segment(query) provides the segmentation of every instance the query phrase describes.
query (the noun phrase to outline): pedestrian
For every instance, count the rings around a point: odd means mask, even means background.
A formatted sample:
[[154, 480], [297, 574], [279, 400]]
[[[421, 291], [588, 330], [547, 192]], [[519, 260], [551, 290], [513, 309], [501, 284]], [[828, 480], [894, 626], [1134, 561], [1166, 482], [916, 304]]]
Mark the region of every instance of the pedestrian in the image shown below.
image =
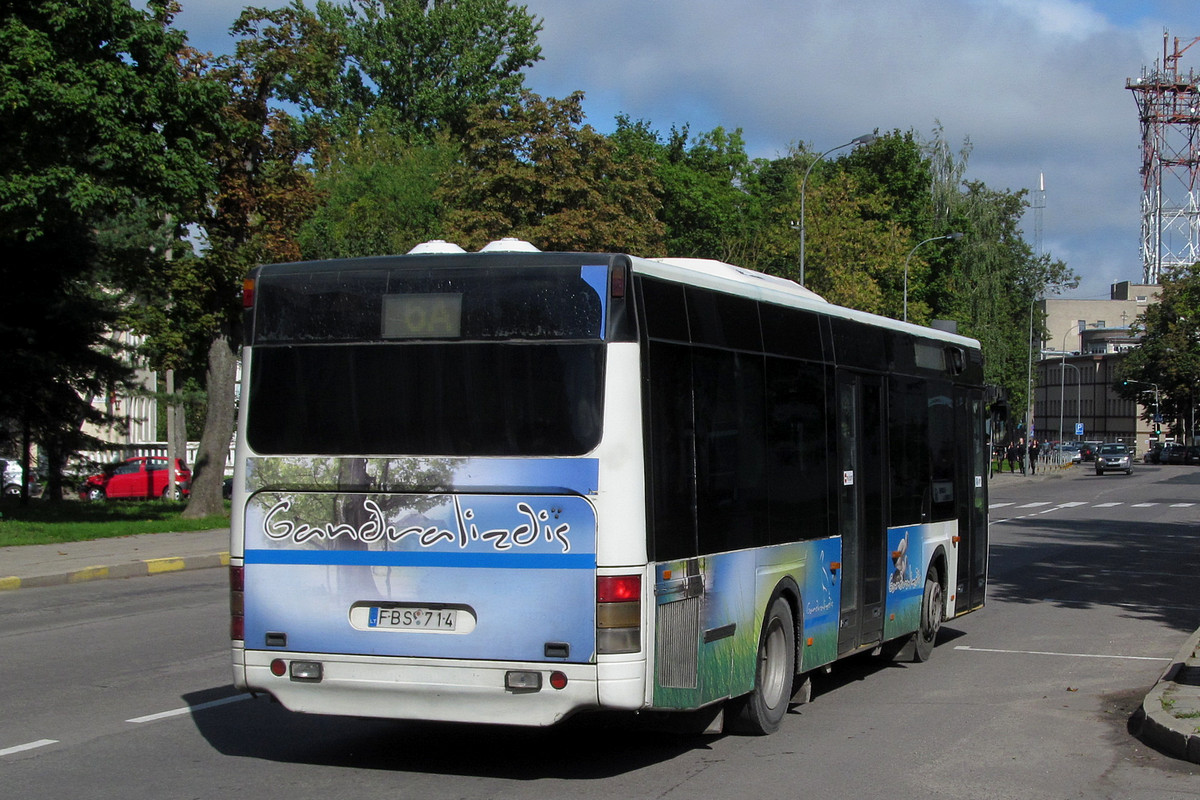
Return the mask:
[[1008, 462], [1010, 473], [1015, 473], [1016, 469], [1015, 469], [1018, 456], [1017, 447], [1016, 443], [1011, 443], [1008, 447], [1006, 453], [1006, 458]]
[[1036, 474], [1036, 466], [1041, 447], [1039, 440], [1034, 439], [1031, 443], [1029, 450], [1031, 474]]
[[1022, 475], [1025, 475], [1025, 459], [1027, 452], [1024, 438], [1021, 438], [1018, 443], [1017, 448], [1017, 462], [1019, 463]]

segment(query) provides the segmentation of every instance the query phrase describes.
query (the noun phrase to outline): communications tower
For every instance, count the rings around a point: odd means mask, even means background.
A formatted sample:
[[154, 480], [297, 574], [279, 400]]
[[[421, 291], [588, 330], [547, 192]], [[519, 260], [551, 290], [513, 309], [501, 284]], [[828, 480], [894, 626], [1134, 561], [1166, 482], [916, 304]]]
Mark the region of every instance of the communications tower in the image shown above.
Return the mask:
[[1180, 73], [1179, 60], [1185, 51], [1200, 40], [1196, 38], [1181, 48], [1179, 38], [1174, 38], [1172, 51], [1168, 52], [1168, 34], [1164, 31], [1162, 60], [1149, 70], [1143, 66], [1141, 79], [1127, 79], [1127, 89], [1133, 92], [1138, 107], [1142, 136], [1142, 159], [1141, 174], [1143, 183], [1141, 245], [1145, 284], [1158, 284], [1162, 274], [1180, 265], [1191, 265], [1200, 260], [1200, 165], [1200, 88], [1195, 71]]

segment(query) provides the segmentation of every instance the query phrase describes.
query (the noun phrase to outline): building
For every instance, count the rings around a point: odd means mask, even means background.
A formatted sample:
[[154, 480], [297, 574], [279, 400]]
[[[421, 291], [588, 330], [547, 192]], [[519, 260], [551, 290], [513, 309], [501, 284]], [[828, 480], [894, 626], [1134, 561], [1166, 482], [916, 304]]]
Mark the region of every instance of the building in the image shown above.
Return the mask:
[[1044, 315], [1047, 335], [1033, 373], [1033, 437], [1042, 440], [1085, 441], [1122, 441], [1144, 451], [1151, 440], [1153, 424], [1142, 419], [1143, 410], [1154, 406], [1153, 388], [1148, 386], [1140, 402], [1121, 398], [1114, 389], [1120, 364], [1126, 352], [1137, 346], [1138, 341], [1132, 330], [1135, 320], [1158, 298], [1159, 286], [1123, 282], [1112, 285], [1109, 300], [1041, 300], [1038, 307]]

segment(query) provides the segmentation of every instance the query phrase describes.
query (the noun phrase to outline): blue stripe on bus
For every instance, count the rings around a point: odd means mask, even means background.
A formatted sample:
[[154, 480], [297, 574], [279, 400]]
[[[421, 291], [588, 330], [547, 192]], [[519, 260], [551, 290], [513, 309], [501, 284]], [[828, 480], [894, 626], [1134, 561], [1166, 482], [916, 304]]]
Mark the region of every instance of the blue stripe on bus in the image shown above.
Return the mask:
[[245, 564], [260, 564], [318, 565], [322, 566], [351, 565], [394, 567], [436, 567], [514, 569], [596, 569], [595, 554], [511, 553], [453, 553], [402, 551], [291, 550], [253, 549], [245, 551]]

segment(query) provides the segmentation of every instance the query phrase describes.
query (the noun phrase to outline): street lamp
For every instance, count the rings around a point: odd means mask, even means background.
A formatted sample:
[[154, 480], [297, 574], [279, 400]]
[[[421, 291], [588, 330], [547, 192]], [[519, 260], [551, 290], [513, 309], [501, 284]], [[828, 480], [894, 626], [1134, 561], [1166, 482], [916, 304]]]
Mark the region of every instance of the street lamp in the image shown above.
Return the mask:
[[809, 175], [816, 164], [822, 160], [831, 153], [846, 147], [861, 145], [868, 145], [875, 141], [877, 137], [872, 134], [865, 134], [846, 143], [827, 150], [811, 162], [804, 175], [801, 187], [801, 205], [799, 229], [800, 233], [800, 278], [799, 282], [801, 286], [805, 286], [805, 208], [806, 186]]
[[960, 232], [955, 232], [950, 234], [928, 238], [920, 242], [909, 252], [905, 262], [904, 273], [903, 300], [903, 321], [907, 322], [908, 300], [908, 284], [909, 264], [912, 256], [918, 248], [927, 243], [939, 240], [949, 240], [956, 241], [963, 238], [964, 234]]
[[1084, 327], [1086, 327], [1086, 323], [1077, 323], [1068, 328], [1063, 337], [1061, 356], [1060, 383], [1060, 419], [1059, 436], [1058, 441], [1062, 443], [1064, 430], [1063, 428], [1065, 397], [1065, 369], [1067, 365], [1065, 361], [1066, 353], [1066, 338], [1073, 330], [1081, 334]]

